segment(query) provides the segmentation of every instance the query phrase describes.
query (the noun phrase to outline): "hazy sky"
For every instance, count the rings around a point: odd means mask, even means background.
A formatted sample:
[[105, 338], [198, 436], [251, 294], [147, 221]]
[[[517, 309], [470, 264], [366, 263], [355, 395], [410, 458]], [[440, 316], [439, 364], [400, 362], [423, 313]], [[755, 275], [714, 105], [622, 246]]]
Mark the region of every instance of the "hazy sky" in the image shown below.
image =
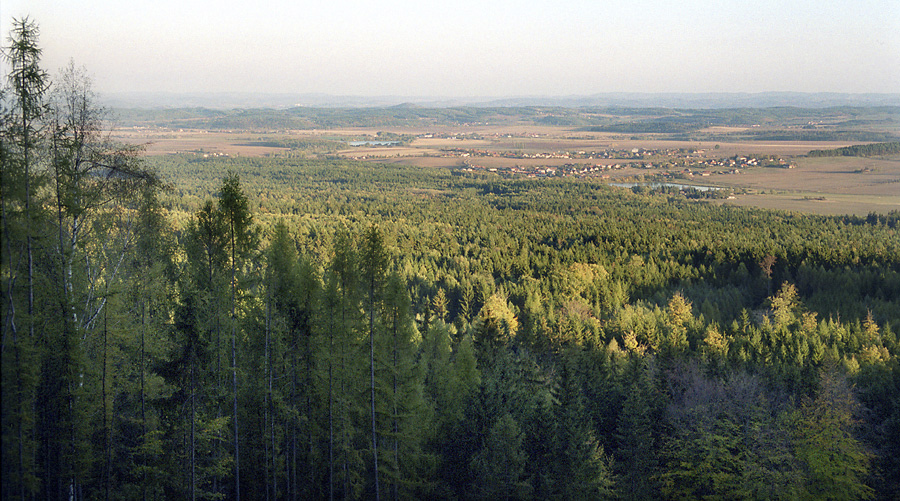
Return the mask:
[[557, 96], [611, 92], [900, 92], [900, 0], [678, 0], [556, 0], [358, 1], [336, 0], [0, 0], [3, 47], [13, 17], [28, 15], [40, 25], [45, 68], [54, 73], [71, 60], [92, 74], [95, 89], [103, 93], [130, 91], [208, 92], [237, 91], [374, 96], [381, 95], [477, 97], [481, 96]]

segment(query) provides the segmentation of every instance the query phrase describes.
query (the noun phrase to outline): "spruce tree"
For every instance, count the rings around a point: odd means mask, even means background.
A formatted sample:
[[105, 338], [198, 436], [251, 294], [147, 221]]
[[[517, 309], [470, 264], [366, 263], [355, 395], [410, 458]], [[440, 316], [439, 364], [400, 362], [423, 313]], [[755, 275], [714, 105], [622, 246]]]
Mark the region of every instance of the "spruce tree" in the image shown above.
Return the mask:
[[238, 326], [237, 310], [239, 298], [238, 273], [243, 271], [243, 267], [258, 245], [258, 236], [252, 225], [252, 216], [249, 210], [249, 203], [241, 188], [239, 176], [230, 172], [226, 177], [219, 192], [219, 200], [218, 207], [223, 216], [227, 231], [227, 237], [230, 254], [229, 262], [231, 275], [230, 286], [231, 295], [230, 306], [232, 395], [233, 411], [232, 415], [235, 480], [234, 498], [239, 501], [241, 496], [240, 442], [238, 404], [238, 352], [237, 348]]
[[414, 497], [416, 483], [423, 459], [421, 447], [422, 438], [425, 428], [425, 409], [423, 397], [423, 374], [416, 362], [416, 355], [419, 335], [415, 328], [410, 309], [410, 298], [405, 284], [399, 275], [391, 273], [386, 280], [382, 318], [381, 322], [384, 326], [384, 333], [379, 348], [382, 366], [387, 366], [379, 385], [383, 390], [382, 415], [388, 417], [382, 425], [381, 434], [387, 441], [381, 448], [387, 451], [384, 472], [390, 483], [389, 488], [392, 499]]
[[603, 448], [599, 443], [586, 416], [582, 392], [575, 375], [564, 360], [557, 387], [554, 393], [553, 414], [555, 443], [552, 449], [551, 470], [553, 497], [564, 499], [609, 499], [614, 497], [612, 473], [609, 466], [609, 461]]
[[368, 318], [368, 333], [370, 349], [369, 355], [370, 377], [371, 444], [372, 448], [374, 493], [375, 499], [380, 501], [380, 481], [381, 471], [379, 467], [378, 440], [376, 412], [376, 371], [375, 348], [376, 327], [375, 322], [378, 306], [382, 298], [382, 291], [388, 264], [388, 255], [384, 243], [383, 235], [377, 226], [373, 225], [365, 233], [360, 244], [360, 266], [362, 281], [366, 298], [366, 307]]
[[658, 466], [657, 462], [658, 452], [654, 422], [658, 414], [655, 410], [654, 401], [658, 401], [659, 396], [655, 391], [651, 371], [646, 359], [633, 355], [623, 382], [626, 388], [624, 401], [618, 419], [616, 430], [617, 447], [616, 454], [616, 464], [619, 477], [618, 491], [623, 499], [650, 499], [658, 491], [655, 480]]

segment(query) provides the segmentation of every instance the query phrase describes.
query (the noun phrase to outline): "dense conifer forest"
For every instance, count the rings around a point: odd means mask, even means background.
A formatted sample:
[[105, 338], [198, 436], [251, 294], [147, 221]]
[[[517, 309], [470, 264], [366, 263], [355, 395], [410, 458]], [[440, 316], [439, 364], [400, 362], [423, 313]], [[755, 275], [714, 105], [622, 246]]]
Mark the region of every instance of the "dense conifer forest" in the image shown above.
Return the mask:
[[108, 143], [87, 77], [72, 65], [53, 83], [41, 68], [36, 26], [26, 20], [15, 23], [2, 109], [2, 499], [897, 499], [900, 492], [900, 213], [829, 217], [712, 205], [674, 193], [631, 191], [577, 179], [509, 180], [490, 174], [338, 160], [140, 155], [139, 149]]
[[809, 152], [809, 156], [815, 157], [832, 156], [873, 156], [888, 155], [900, 153], [900, 143], [896, 142], [880, 143], [857, 145], [828, 150], [814, 150]]

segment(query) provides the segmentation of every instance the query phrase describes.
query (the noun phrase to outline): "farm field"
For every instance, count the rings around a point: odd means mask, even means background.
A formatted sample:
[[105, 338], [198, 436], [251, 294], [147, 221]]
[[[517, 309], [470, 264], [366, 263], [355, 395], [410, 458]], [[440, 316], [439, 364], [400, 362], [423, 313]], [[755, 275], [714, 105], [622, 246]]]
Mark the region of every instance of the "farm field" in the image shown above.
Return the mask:
[[[579, 171], [597, 169], [588, 175], [600, 182], [630, 181], [673, 177], [681, 183], [733, 188], [737, 193], [734, 198], [720, 203], [830, 215], [839, 214], [865, 215], [870, 212], [887, 213], [900, 207], [900, 158], [830, 157], [805, 157], [813, 149], [831, 149], [852, 145], [852, 141], [698, 141], [673, 140], [657, 135], [629, 136], [617, 133], [579, 131], [570, 127], [508, 124], [504, 126], [360, 127], [302, 130], [239, 130], [235, 131], [155, 128], [122, 128], [111, 131], [112, 139], [144, 146], [146, 155], [166, 155], [186, 153], [208, 156], [298, 156], [308, 158], [331, 157], [377, 163], [400, 164], [425, 168], [480, 169], [504, 175], [585, 175]], [[690, 162], [711, 162], [732, 158], [750, 158], [755, 156], [778, 158], [793, 168], [753, 166], [737, 169], [693, 168], [692, 174], [665, 164], [677, 160], [690, 171]], [[351, 141], [375, 140], [381, 133], [407, 138], [402, 144], [350, 146]], [[742, 133], [747, 128], [705, 128], [706, 133]]]
[[900, 206], [900, 196], [866, 196], [833, 194], [823, 195], [799, 192], [800, 193], [774, 193], [743, 195], [737, 195], [734, 199], [721, 203], [729, 205], [764, 208], [822, 215], [836, 215], [851, 214], [859, 216], [864, 216], [872, 212], [883, 214], [898, 210]]
[[835, 158], [798, 158], [794, 169], [765, 168], [746, 172], [740, 176], [709, 176], [712, 183], [748, 190], [751, 194], [737, 196], [735, 200], [727, 200], [728, 204], [795, 211], [827, 215], [848, 214], [865, 215], [870, 212], [885, 213], [900, 208], [900, 159], [887, 160], [867, 158], [839, 157]]

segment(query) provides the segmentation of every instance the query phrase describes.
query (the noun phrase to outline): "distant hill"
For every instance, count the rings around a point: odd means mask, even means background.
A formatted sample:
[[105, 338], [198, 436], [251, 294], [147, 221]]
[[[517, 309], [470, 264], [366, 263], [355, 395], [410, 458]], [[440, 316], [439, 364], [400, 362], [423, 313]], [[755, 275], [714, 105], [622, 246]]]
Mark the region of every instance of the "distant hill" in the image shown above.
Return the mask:
[[[638, 104], [597, 106], [514, 106], [514, 102], [496, 103], [492, 106], [429, 106], [408, 101], [388, 106], [323, 107], [297, 106], [286, 108], [258, 107], [251, 108], [233, 107], [227, 109], [207, 107], [110, 108], [117, 126], [141, 126], [214, 130], [285, 130], [357, 127], [422, 127], [529, 124], [570, 128], [574, 131], [603, 132], [634, 135], [649, 134], [673, 140], [810, 141], [893, 142], [900, 140], [900, 106], [846, 106], [812, 107], [787, 106], [716, 108], [691, 108], [643, 107]], [[709, 129], [716, 127], [737, 128], [731, 131]]]
[[759, 108], [780, 107], [822, 108], [844, 106], [865, 107], [900, 106], [900, 93], [876, 94], [775, 92], [753, 93], [604, 93], [589, 95], [557, 96], [471, 97], [351, 96], [339, 96], [324, 94], [207, 93], [114, 93], [102, 96], [105, 105], [114, 108], [198, 108], [225, 109], [269, 108], [282, 109], [297, 107], [332, 108], [359, 108], [396, 106], [438, 108], [470, 106], [477, 107], [512, 107], [535, 106], [576, 108], [617, 106], [633, 108], [656, 107], [683, 109]]

